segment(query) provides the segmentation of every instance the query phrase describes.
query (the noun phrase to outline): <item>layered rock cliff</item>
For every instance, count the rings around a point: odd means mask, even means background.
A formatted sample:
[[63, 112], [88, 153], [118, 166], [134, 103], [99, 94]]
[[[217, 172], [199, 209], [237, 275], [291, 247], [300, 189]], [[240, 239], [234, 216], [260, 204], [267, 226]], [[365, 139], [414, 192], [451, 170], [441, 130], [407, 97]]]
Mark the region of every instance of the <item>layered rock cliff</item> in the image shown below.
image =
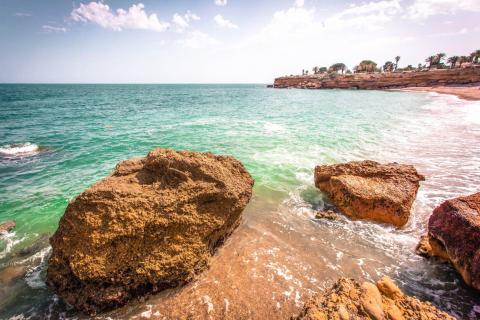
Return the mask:
[[382, 89], [412, 87], [443, 86], [448, 85], [463, 84], [480, 83], [480, 67], [469, 67], [471, 68], [443, 69], [424, 71], [410, 71], [386, 73], [361, 73], [345, 75], [335, 74], [325, 74], [301, 76], [292, 76], [276, 78], [273, 86], [276, 88], [284, 88], [329, 89], [337, 88], [344, 89]]

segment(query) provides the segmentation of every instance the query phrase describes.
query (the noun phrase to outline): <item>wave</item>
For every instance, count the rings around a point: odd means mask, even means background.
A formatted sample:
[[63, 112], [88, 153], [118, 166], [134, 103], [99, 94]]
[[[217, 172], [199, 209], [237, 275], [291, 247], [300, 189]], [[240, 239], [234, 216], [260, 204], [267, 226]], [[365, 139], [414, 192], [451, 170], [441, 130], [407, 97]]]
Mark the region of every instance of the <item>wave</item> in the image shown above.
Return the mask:
[[5, 145], [1, 147], [0, 148], [0, 156], [29, 156], [37, 154], [40, 150], [40, 148], [38, 145], [27, 142], [28, 143], [18, 144]]

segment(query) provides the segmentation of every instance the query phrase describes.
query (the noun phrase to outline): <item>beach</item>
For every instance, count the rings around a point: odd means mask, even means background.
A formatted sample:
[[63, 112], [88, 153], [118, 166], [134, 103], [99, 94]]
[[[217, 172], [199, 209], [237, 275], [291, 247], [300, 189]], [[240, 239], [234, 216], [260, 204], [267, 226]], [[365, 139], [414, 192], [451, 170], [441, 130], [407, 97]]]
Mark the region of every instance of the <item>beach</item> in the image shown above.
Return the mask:
[[480, 84], [475, 84], [473, 85], [467, 85], [461, 86], [463, 85], [453, 86], [443, 86], [421, 87], [407, 87], [399, 90], [405, 91], [426, 92], [434, 92], [442, 94], [449, 94], [457, 96], [462, 99], [474, 101], [480, 100]]

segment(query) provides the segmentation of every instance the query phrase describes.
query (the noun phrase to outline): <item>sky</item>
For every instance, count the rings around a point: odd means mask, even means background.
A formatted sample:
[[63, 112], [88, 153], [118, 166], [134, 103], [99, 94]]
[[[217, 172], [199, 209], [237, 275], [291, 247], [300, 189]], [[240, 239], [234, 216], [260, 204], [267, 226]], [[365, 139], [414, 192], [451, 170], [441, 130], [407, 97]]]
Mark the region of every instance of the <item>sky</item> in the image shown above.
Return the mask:
[[398, 66], [417, 65], [431, 55], [442, 51], [450, 55], [467, 55], [480, 47], [480, 0], [378, 0], [367, 1], [345, 0], [276, 0], [272, 1], [236, 0], [166, 0], [162, 1], [138, 0], [69, 1], [61, 0], [0, 0], [0, 82], [26, 83], [271, 83], [275, 77], [301, 73], [301, 69], [310, 69], [342, 62], [351, 69], [363, 59], [372, 59], [380, 65], [398, 55], [402, 57]]

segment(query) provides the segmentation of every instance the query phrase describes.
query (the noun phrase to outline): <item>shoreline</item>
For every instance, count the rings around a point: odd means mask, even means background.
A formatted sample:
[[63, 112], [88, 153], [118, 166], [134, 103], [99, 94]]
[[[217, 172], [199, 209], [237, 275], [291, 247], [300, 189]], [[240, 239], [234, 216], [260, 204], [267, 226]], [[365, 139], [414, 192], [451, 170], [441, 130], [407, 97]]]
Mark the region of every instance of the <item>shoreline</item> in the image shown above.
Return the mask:
[[442, 86], [420, 87], [407, 87], [399, 89], [391, 89], [391, 91], [416, 92], [433, 92], [441, 94], [445, 94], [454, 95], [461, 99], [472, 101], [480, 101], [480, 83], [472, 86]]

